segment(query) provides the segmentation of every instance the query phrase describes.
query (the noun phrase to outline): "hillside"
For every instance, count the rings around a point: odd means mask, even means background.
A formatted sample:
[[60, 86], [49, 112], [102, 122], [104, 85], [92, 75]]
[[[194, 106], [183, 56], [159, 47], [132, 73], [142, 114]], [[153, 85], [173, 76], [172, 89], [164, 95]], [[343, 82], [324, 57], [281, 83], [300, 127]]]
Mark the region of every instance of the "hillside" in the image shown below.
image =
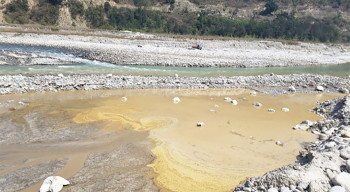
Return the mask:
[[290, 1], [284, 0], [0, 0], [0, 24], [37, 24], [68, 28], [97, 28], [154, 32], [202, 35], [214, 35], [239, 37], [276, 38], [328, 42], [350, 42], [350, 0], [294, 0]]

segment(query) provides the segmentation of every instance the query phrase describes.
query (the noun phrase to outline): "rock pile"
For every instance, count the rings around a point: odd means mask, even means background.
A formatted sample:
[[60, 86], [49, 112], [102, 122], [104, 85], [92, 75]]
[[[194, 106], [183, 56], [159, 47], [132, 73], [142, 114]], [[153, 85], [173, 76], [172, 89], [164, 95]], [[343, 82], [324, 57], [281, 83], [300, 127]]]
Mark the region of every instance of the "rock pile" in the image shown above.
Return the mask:
[[307, 130], [320, 135], [321, 140], [310, 143], [305, 149], [301, 150], [296, 163], [284, 166], [280, 168], [267, 173], [262, 176], [249, 178], [244, 184], [239, 184], [234, 191], [286, 191], [300, 192], [304, 191], [315, 192], [333, 192], [350, 191], [350, 138], [346, 135], [350, 130], [350, 95], [343, 98], [321, 103], [315, 111], [325, 118], [314, 123], [306, 121], [302, 124], [308, 126]]

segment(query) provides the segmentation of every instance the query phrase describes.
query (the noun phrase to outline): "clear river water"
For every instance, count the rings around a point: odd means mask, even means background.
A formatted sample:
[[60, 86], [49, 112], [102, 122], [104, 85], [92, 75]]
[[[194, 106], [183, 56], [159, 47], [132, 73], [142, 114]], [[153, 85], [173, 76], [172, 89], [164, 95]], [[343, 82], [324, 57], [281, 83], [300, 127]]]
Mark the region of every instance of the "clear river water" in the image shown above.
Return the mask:
[[116, 65], [109, 63], [97, 61], [93, 61], [76, 56], [73, 51], [63, 49], [43, 47], [37, 47], [21, 45], [4, 44], [0, 44], [0, 50], [24, 52], [37, 54], [57, 58], [66, 58], [74, 61], [72, 64], [56, 65], [0, 65], [0, 75], [11, 74], [21, 74], [25, 75], [40, 74], [103, 74], [126, 75], [136, 75], [171, 76], [175, 74], [182, 76], [210, 77], [227, 76], [245, 76], [269, 74], [271, 73], [278, 74], [299, 74], [303, 73], [338, 76], [341, 77], [346, 77], [350, 75], [350, 63], [347, 63], [339, 65], [323, 65], [283, 67], [255, 68], [192, 68], [176, 67], [154, 66], [130, 66]]

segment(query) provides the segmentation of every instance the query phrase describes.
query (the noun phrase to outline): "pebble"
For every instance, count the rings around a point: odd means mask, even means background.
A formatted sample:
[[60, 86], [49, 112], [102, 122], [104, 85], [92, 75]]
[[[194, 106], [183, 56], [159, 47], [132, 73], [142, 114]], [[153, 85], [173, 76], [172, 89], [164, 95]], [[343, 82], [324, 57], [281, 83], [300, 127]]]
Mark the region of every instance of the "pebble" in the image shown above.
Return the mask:
[[316, 86], [316, 91], [324, 91], [324, 87], [319, 85], [320, 86]]
[[278, 189], [274, 188], [269, 188], [267, 192], [278, 192]]
[[350, 160], [349, 158], [346, 162], [346, 168], [349, 173], [350, 171]]
[[335, 142], [331, 141], [332, 142], [329, 142], [325, 144], [325, 148], [329, 148], [327, 149], [331, 148], [334, 148], [337, 144]]
[[329, 192], [346, 192], [345, 188], [344, 188], [340, 186], [336, 186], [332, 187], [332, 188], [327, 191]]
[[250, 92], [251, 97], [252, 96], [256, 96], [257, 94], [257, 92], [253, 91], [254, 92]]
[[350, 159], [350, 147], [346, 147], [348, 148], [341, 149], [340, 152], [340, 157], [341, 157], [346, 160]]
[[339, 87], [338, 92], [345, 94], [349, 94], [349, 90], [345, 88], [340, 88]]
[[285, 112], [289, 112], [291, 110], [288, 108], [282, 108], [282, 111]]
[[172, 100], [174, 104], [177, 104], [181, 101], [179, 97], [174, 97]]
[[121, 101], [126, 102], [127, 101], [127, 97], [123, 97], [122, 96]]
[[276, 141], [276, 145], [283, 146], [284, 146], [284, 143], [280, 141]]
[[253, 105], [257, 107], [261, 107], [262, 105], [262, 104], [258, 102], [254, 102]]
[[324, 140], [328, 139], [328, 136], [324, 134], [320, 134], [319, 137], [320, 140]]
[[288, 89], [288, 91], [292, 92], [296, 92], [296, 88], [294, 86], [290, 86]]
[[204, 122], [199, 122], [198, 121], [197, 126], [200, 127], [204, 126]]
[[238, 104], [237, 100], [231, 100], [232, 105], [237, 105]]
[[275, 112], [275, 109], [268, 109], [268, 112]]
[[231, 100], [233, 99], [229, 97], [225, 97], [224, 100], [224, 101], [229, 102], [233, 101]]
[[350, 174], [345, 172], [341, 172], [332, 179], [332, 183], [335, 185], [338, 185], [342, 187], [347, 191], [350, 191]]

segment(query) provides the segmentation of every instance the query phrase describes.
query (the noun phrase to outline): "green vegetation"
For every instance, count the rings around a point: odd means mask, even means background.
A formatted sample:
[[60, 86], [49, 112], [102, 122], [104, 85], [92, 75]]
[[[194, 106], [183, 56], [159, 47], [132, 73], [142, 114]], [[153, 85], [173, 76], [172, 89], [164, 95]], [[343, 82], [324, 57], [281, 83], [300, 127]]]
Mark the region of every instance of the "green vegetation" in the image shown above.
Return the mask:
[[14, 0], [14, 1], [6, 5], [5, 20], [9, 23], [21, 24], [25, 24], [29, 23], [28, 13], [29, 9], [28, 2], [27, 0]]
[[[294, 0], [290, 1], [282, 0], [271, 0], [265, 1], [265, 9], [259, 13], [264, 17], [256, 15], [258, 19], [243, 19], [238, 16], [238, 9], [230, 12], [231, 15], [222, 16], [219, 12], [209, 12], [203, 11], [199, 13], [175, 10], [171, 13], [167, 13], [151, 10], [146, 6], [157, 4], [167, 4], [174, 7], [175, 0], [131, 0], [139, 8], [133, 9], [123, 7], [119, 8], [111, 5], [110, 2], [106, 2], [102, 5], [91, 6], [84, 10], [83, 3], [77, 0], [72, 0], [68, 1], [62, 5], [62, 0], [39, 0], [38, 4], [30, 10], [29, 9], [27, 0], [15, 0], [6, 5], [5, 19], [8, 23], [38, 23], [44, 25], [56, 25], [59, 13], [59, 8], [67, 5], [74, 20], [78, 15], [85, 18], [91, 28], [96, 28], [126, 30], [181, 34], [223, 36], [236, 37], [274, 38], [281, 39], [322, 42], [350, 42], [350, 33], [346, 34], [341, 30], [346, 29], [350, 30], [350, 23], [344, 19], [341, 14], [334, 17], [321, 19], [305, 17], [306, 18], [296, 18], [293, 13], [289, 14], [281, 11], [277, 12], [279, 5], [291, 4], [295, 7], [302, 4], [309, 2], [308, 0]], [[317, 0], [319, 4], [341, 6], [344, 10], [346, 5], [350, 5], [350, 0]], [[214, 0], [190, 0], [199, 4], [208, 3], [214, 3]], [[239, 0], [231, 3], [238, 4], [250, 3], [254, 0]], [[226, 0], [218, 0], [222, 3]], [[114, 0], [115, 3], [120, 1]]]
[[30, 17], [31, 20], [38, 23], [42, 25], [52, 25], [56, 24], [59, 14], [59, 6], [61, 1], [55, 0], [39, 0], [38, 6], [37, 6], [31, 10]]
[[75, 0], [72, 0], [68, 1], [67, 5], [68, 5], [71, 16], [74, 19], [76, 19], [77, 15], [83, 16], [84, 14], [84, 9], [83, 4], [79, 1]]
[[263, 16], [272, 15], [272, 12], [277, 11], [278, 7], [278, 5], [274, 2], [276, 1], [271, 0], [265, 4], [265, 10], [259, 13]]

